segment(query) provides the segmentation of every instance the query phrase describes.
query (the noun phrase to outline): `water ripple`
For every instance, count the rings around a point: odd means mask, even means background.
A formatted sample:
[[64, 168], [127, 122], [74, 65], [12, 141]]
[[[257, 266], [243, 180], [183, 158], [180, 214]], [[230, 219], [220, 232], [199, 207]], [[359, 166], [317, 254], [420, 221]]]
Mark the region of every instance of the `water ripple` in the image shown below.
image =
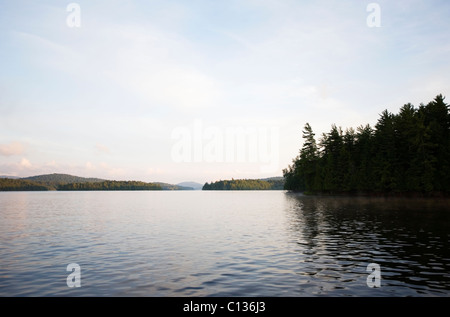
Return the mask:
[[[448, 296], [450, 288], [450, 263], [449, 206], [441, 202], [374, 199], [358, 199], [323, 197], [310, 197], [275, 191], [270, 192], [104, 192], [0, 193], [0, 296]], [[81, 267], [81, 288], [69, 288], [66, 284], [67, 273], [66, 268], [69, 263], [78, 263]], [[367, 266], [371, 262], [381, 266], [381, 288], [367, 287]]]

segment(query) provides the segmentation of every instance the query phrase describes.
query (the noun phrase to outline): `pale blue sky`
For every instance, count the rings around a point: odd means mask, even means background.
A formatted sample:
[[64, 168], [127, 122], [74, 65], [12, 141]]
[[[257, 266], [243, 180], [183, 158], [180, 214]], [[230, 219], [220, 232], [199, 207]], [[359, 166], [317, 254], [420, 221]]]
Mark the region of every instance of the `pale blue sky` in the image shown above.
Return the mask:
[[[374, 125], [384, 108], [394, 112], [407, 102], [417, 105], [431, 101], [437, 94], [450, 95], [450, 1], [300, 1], [281, 0], [177, 1], [73, 1], [81, 7], [81, 27], [70, 28], [66, 22], [68, 1], [0, 1], [0, 175], [27, 176], [54, 172], [113, 179], [132, 179], [174, 183], [191, 180], [201, 182], [232, 178], [255, 178], [279, 175], [297, 154], [302, 142], [301, 131], [307, 121], [318, 135], [328, 131], [333, 123], [344, 128], [367, 124]], [[204, 149], [211, 145], [211, 134], [225, 142], [228, 129], [257, 131], [258, 143], [245, 145], [258, 151], [267, 144], [270, 156], [218, 162], [204, 156], [198, 161], [178, 162], [172, 153], [181, 140], [173, 138], [177, 131], [189, 131], [192, 137], [192, 154], [199, 143]], [[366, 6], [373, 2], [380, 5], [381, 27], [368, 27]]]

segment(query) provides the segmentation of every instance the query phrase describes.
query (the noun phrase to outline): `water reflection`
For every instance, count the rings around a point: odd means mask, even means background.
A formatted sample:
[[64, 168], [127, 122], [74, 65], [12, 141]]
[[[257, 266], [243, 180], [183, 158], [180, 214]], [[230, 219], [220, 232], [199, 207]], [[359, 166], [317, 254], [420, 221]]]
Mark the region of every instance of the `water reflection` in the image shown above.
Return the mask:
[[[360, 295], [364, 295], [367, 289], [360, 288], [368, 274], [365, 270], [367, 265], [373, 262], [382, 266], [382, 284], [379, 295], [410, 295], [415, 296], [419, 294], [438, 295], [448, 295], [450, 288], [449, 213], [449, 201], [441, 200], [384, 198], [317, 197], [286, 193], [288, 204], [287, 213], [290, 237], [298, 246], [298, 252], [302, 254], [302, 264], [298, 273], [314, 277], [317, 283], [328, 286], [328, 293], [344, 288], [349, 288], [354, 291], [358, 289]], [[329, 285], [333, 280], [337, 282], [333, 285]]]

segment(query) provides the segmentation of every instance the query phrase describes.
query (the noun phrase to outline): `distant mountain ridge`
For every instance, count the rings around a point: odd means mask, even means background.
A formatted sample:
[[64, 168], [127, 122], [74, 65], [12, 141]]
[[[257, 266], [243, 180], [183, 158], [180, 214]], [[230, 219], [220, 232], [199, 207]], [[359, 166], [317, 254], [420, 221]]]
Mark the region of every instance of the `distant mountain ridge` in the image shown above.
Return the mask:
[[160, 185], [163, 189], [164, 190], [193, 190], [193, 188], [191, 187], [182, 186], [178, 185], [171, 184], [160, 182], [158, 182], [154, 183]]
[[26, 180], [43, 183], [55, 184], [60, 184], [81, 183], [88, 183], [101, 182], [106, 181], [106, 179], [94, 178], [88, 178], [70, 175], [68, 174], [62, 174], [55, 173], [51, 174], [47, 174], [27, 177], [25, 177], [20, 179]]
[[204, 184], [199, 183], [195, 182], [191, 182], [190, 181], [186, 182], [182, 182], [177, 184], [177, 186], [179, 186], [191, 188], [194, 190], [201, 190]]

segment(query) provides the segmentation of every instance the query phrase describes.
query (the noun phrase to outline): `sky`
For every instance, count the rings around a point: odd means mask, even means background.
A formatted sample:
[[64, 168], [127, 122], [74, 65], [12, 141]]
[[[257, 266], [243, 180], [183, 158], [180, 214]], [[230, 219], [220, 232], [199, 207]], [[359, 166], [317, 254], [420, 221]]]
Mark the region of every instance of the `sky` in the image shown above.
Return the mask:
[[450, 2], [433, 0], [382, 1], [336, 0], [303, 1], [299, 0], [177, 0], [122, 1], [114, 0], [46, 1], [0, 0], [0, 174], [21, 177], [52, 173], [60, 173], [109, 179], [175, 183], [190, 181], [204, 183], [222, 179], [261, 178], [281, 175], [302, 147], [302, 130], [306, 122], [310, 124], [318, 139], [335, 124], [343, 129], [367, 124], [374, 125], [385, 108], [394, 113], [407, 102], [416, 106], [433, 100], [439, 93], [447, 97], [450, 92]]

